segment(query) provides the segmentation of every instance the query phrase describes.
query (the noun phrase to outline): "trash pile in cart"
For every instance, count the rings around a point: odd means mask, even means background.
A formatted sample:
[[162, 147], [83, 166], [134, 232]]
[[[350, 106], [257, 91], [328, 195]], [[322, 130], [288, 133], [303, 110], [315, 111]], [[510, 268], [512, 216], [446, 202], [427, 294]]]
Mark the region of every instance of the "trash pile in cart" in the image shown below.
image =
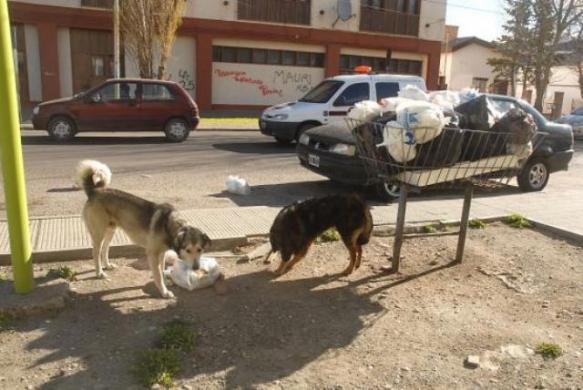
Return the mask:
[[[504, 108], [487, 95], [480, 94], [477, 90], [467, 89], [460, 92], [442, 91], [427, 93], [414, 86], [409, 86], [400, 92], [398, 97], [382, 99], [379, 103], [371, 101], [363, 101], [356, 104], [354, 109], [349, 112], [347, 121], [366, 152], [364, 158], [368, 157], [410, 170], [449, 167], [464, 168], [464, 172], [452, 174], [436, 181], [446, 181], [483, 174], [509, 168], [519, 168], [533, 152], [533, 140], [538, 130], [531, 115], [519, 108]], [[468, 165], [467, 162], [481, 162]]]

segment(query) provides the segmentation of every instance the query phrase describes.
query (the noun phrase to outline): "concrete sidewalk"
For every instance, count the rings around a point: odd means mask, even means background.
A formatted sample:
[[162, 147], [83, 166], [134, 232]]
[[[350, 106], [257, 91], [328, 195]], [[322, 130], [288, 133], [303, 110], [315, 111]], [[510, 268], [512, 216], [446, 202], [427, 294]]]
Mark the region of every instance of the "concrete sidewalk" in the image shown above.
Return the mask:
[[[574, 202], [579, 195], [575, 192], [571, 194], [563, 192], [560, 196], [542, 193], [538, 194], [521, 194], [503, 198], [497, 197], [477, 197], [472, 200], [471, 218], [487, 219], [509, 214], [514, 212], [519, 213], [541, 226], [583, 243], [583, 208], [573, 206], [582, 202]], [[213, 250], [224, 250], [245, 243], [248, 237], [267, 234], [279, 208], [260, 206], [187, 210], [182, 212], [183, 217], [193, 225], [206, 232], [214, 242]], [[31, 233], [34, 261], [57, 261], [92, 257], [90, 240], [80, 216], [31, 218]], [[407, 223], [433, 223], [441, 221], [460, 221], [463, 200], [458, 198], [454, 199], [439, 199], [417, 200], [413, 198], [408, 204], [406, 216]], [[118, 230], [112, 243], [111, 252], [112, 256], [133, 256], [141, 254], [143, 250], [133, 245], [122, 231]], [[378, 206], [372, 208], [375, 225], [392, 225], [396, 220], [397, 204]], [[8, 264], [10, 260], [8, 229], [6, 221], [0, 220], [0, 264]], [[532, 203], [532, 195], [546, 197]], [[549, 204], [549, 208], [541, 208], [541, 203]]]

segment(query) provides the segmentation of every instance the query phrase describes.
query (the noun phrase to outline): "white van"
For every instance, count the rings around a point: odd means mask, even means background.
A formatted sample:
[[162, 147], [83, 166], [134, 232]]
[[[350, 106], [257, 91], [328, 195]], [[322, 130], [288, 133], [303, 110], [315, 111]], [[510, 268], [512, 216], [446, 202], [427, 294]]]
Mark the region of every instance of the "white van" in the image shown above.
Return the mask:
[[299, 138], [302, 133], [310, 128], [326, 124], [343, 121], [351, 107], [356, 103], [363, 100], [369, 100], [378, 101], [383, 98], [397, 96], [399, 91], [407, 85], [415, 85], [426, 92], [426, 87], [424, 79], [418, 76], [375, 74], [358, 74], [337, 76], [325, 80], [311, 90], [302, 98], [297, 101], [285, 103], [270, 107], [264, 110], [259, 121], [261, 132], [266, 135], [273, 136], [279, 143], [288, 143]]

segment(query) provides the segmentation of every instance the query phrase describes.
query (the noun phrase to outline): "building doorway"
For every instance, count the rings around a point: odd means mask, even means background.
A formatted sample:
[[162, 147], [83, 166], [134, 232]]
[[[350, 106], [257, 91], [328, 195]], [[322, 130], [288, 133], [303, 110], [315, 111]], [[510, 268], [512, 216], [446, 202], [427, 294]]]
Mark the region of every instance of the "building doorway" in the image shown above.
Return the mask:
[[[71, 49], [71, 53], [73, 80], [73, 90], [75, 94], [91, 88], [113, 77], [113, 37], [112, 32], [108, 31], [80, 29], [70, 29]], [[120, 61], [122, 65], [124, 61]]]

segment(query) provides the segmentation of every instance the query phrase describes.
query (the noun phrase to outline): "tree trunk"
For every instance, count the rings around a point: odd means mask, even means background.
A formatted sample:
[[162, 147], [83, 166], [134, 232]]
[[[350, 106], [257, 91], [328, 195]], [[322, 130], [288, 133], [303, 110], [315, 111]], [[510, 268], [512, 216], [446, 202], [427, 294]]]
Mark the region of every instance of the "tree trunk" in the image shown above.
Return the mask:
[[529, 73], [527, 67], [523, 68], [522, 77], [523, 77], [522, 84], [522, 96], [520, 96], [524, 99], [527, 95], [528, 85]]
[[578, 67], [577, 65], [579, 77], [578, 79], [580, 88], [580, 94], [582, 99], [583, 97], [583, 62], [579, 62]]
[[512, 68], [512, 72], [510, 80], [511, 93], [510, 91], [512, 97], [515, 97], [516, 95], [516, 68], [514, 65]]

